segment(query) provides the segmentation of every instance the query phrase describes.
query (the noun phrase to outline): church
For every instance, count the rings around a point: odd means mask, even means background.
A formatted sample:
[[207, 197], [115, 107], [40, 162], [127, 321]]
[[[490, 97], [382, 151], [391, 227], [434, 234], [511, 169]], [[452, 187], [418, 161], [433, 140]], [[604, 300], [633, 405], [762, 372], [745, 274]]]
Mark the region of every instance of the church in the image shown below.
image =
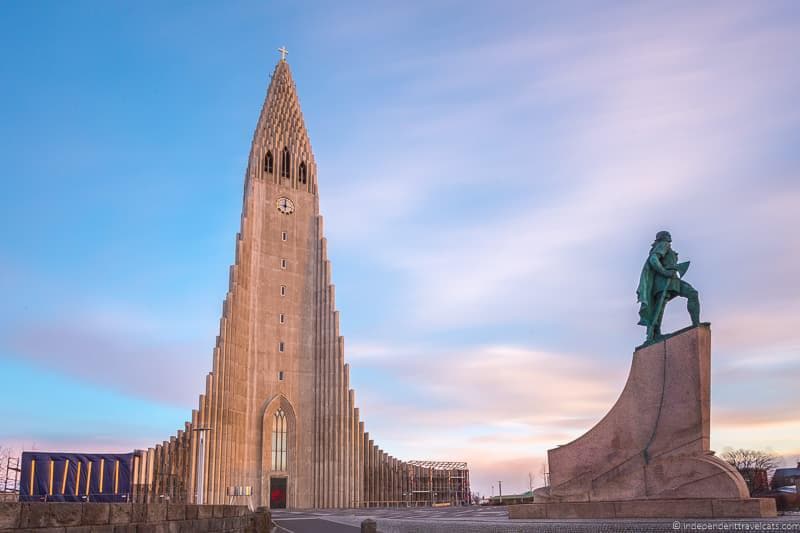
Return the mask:
[[469, 502], [469, 473], [465, 462], [402, 461], [384, 452], [371, 438], [360, 415], [350, 383], [344, 345], [319, 207], [318, 171], [290, 68], [282, 48], [282, 57], [275, 68], [254, 132], [245, 178], [240, 230], [236, 237], [234, 264], [230, 268], [228, 290], [223, 303], [220, 329], [213, 352], [213, 365], [190, 421], [167, 441], [134, 454], [131, 467], [132, 501], [175, 501], [212, 504], [247, 504], [277, 508], [319, 508], [405, 505], [461, 504]]

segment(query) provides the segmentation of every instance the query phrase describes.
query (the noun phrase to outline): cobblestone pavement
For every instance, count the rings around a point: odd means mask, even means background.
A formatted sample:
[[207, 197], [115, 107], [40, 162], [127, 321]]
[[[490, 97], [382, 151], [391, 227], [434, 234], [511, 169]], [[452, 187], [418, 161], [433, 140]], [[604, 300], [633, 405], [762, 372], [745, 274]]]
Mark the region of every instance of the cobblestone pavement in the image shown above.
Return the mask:
[[[719, 519], [647, 520], [643, 519], [615, 520], [509, 520], [505, 507], [474, 507], [393, 509], [389, 508], [293, 511], [274, 511], [274, 520], [283, 527], [276, 533], [303, 533], [307, 531], [332, 532], [357, 531], [361, 521], [367, 518], [375, 518], [380, 533], [437, 533], [441, 532], [486, 533], [519, 533], [526, 532], [549, 533], [626, 533], [744, 531], [800, 532], [800, 512], [771, 519], [747, 519], [725, 520]], [[300, 529], [310, 523], [310, 519], [315, 521], [317, 529]], [[349, 526], [354, 529], [333, 529], [337, 526]]]

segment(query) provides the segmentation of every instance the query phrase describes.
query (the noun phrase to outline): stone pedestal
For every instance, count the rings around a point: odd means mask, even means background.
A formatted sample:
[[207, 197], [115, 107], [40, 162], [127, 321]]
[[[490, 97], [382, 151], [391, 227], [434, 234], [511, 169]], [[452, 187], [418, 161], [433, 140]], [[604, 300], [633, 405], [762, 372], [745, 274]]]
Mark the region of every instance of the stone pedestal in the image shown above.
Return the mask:
[[632, 366], [625, 388], [614, 406], [600, 422], [576, 440], [548, 451], [551, 486], [535, 490], [533, 504], [509, 508], [509, 514], [513, 519], [532, 514], [545, 514], [549, 518], [584, 517], [669, 517], [776, 516], [774, 501], [751, 499], [746, 484], [735, 468], [710, 452], [710, 324], [702, 324], [678, 332], [665, 340], [639, 348], [634, 352]]

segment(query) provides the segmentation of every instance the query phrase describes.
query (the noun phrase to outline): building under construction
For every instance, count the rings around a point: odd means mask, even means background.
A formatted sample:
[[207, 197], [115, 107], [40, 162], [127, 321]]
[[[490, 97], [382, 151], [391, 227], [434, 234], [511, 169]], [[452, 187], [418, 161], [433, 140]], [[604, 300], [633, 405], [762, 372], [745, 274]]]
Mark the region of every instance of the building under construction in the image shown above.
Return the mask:
[[411, 461], [409, 461], [409, 476], [406, 482], [407, 492], [412, 496], [408, 499], [414, 505], [465, 505], [471, 503], [471, 498], [468, 466], [466, 462]]

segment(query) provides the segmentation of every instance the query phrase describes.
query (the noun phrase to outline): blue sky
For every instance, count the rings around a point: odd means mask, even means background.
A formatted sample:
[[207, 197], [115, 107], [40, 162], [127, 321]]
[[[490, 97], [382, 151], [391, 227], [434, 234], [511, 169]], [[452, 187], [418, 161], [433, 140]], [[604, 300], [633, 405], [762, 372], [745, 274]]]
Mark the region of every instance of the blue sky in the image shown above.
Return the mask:
[[[0, 204], [0, 366], [9, 400], [1, 404], [0, 444], [22, 447], [122, 450], [151, 445], [183, 426], [208, 372], [241, 208], [242, 182], [251, 136], [280, 45], [286, 46], [318, 164], [321, 202], [354, 389], [369, 430], [386, 450], [400, 458], [468, 460], [476, 490], [488, 493], [494, 480], [503, 479], [506, 490], [523, 490], [551, 447], [581, 434], [610, 407], [624, 384], [632, 350], [642, 339], [634, 293], [641, 264], [656, 230], [670, 229], [682, 258], [693, 260], [687, 279], [700, 291], [704, 319], [713, 322], [712, 447], [769, 447], [790, 461], [800, 454], [800, 416], [793, 412], [800, 369], [800, 151], [799, 71], [800, 11], [796, 2], [533, 3], [423, 2], [316, 3], [214, 2], [3, 2], [0, 9], [0, 160], [3, 164]], [[668, 311], [669, 328], [688, 322], [681, 302]]]

